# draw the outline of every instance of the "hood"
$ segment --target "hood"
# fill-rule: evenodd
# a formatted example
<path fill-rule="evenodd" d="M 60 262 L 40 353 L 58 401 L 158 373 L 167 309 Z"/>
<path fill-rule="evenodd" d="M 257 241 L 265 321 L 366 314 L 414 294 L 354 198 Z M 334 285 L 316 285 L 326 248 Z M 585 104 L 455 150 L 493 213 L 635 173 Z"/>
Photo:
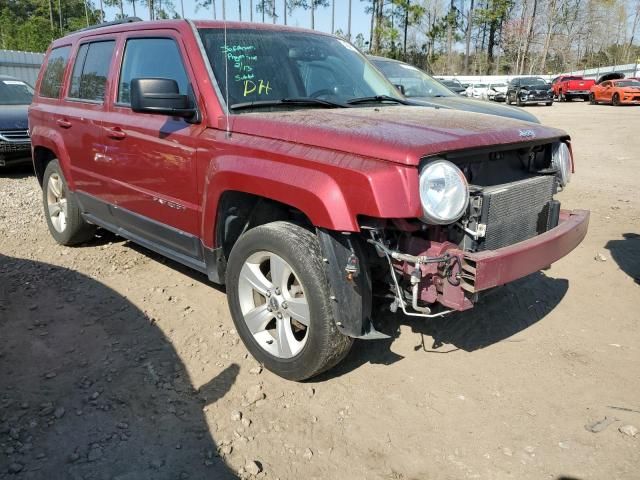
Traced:
<path fill-rule="evenodd" d="M 506 93 L 507 91 L 507 86 L 504 86 L 500 87 L 492 87 L 491 89 L 496 92 L 501 93 Z"/>
<path fill-rule="evenodd" d="M 530 122 L 540 123 L 538 119 L 532 114 L 521 108 L 513 107 L 457 96 L 449 97 L 425 97 L 418 99 L 409 99 L 425 106 L 439 106 L 447 108 L 485 114 L 502 116 L 508 118 Z"/>
<path fill-rule="evenodd" d="M 28 128 L 28 122 L 27 117 L 28 105 L 0 105 L 0 130 L 24 130 Z"/>
<path fill-rule="evenodd" d="M 596 84 L 599 84 L 605 81 L 612 80 L 624 79 L 625 77 L 624 73 L 620 72 L 610 72 L 602 75 L 597 79 Z"/>
<path fill-rule="evenodd" d="M 408 106 L 388 106 L 376 108 L 310 109 L 283 112 L 267 112 L 233 115 L 229 121 L 232 132 L 253 135 L 259 132 L 262 137 L 339 151 L 406 165 L 418 165 L 422 157 L 453 151 L 473 148 L 515 144 L 533 140 L 551 140 L 567 136 L 563 131 L 521 121 L 460 111 Z"/>

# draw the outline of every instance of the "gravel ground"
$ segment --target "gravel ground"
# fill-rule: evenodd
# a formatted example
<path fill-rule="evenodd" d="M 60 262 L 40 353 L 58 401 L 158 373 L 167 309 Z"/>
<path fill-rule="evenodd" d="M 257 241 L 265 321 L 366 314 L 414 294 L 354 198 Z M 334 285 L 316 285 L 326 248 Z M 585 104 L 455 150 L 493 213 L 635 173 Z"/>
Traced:
<path fill-rule="evenodd" d="M 261 369 L 245 351 L 232 325 L 223 290 L 210 285 L 204 277 L 108 233 L 79 248 L 58 247 L 47 232 L 38 184 L 28 170 L 0 172 L 0 479 L 222 479 L 226 478 L 311 479 L 638 479 L 640 474 L 640 358 L 640 284 L 640 197 L 638 192 L 640 109 L 589 105 L 577 102 L 530 109 L 546 124 L 566 129 L 573 137 L 578 170 L 566 192 L 559 195 L 564 207 L 592 210 L 590 231 L 582 245 L 551 268 L 495 292 L 471 312 L 425 323 L 380 312 L 381 328 L 395 337 L 390 341 L 358 342 L 344 364 L 321 377 L 300 385 L 285 381 Z"/>

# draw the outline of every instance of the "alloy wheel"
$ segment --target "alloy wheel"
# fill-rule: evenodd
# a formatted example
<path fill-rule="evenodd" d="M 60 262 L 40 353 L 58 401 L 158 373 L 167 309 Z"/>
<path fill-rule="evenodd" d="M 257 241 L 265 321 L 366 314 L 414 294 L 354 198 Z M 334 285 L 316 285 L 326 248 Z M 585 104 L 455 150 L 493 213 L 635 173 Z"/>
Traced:
<path fill-rule="evenodd" d="M 49 178 L 47 185 L 47 211 L 52 224 L 56 231 L 61 233 L 64 232 L 67 226 L 68 210 L 66 191 L 61 176 L 57 173 L 53 173 Z"/>
<path fill-rule="evenodd" d="M 310 312 L 304 288 L 294 270 L 282 257 L 267 251 L 261 251 L 253 254 L 246 260 L 240 272 L 238 290 L 241 311 L 247 327 L 258 345 L 273 356 L 284 359 L 293 357 L 300 353 L 307 341 L 310 322 Z"/>

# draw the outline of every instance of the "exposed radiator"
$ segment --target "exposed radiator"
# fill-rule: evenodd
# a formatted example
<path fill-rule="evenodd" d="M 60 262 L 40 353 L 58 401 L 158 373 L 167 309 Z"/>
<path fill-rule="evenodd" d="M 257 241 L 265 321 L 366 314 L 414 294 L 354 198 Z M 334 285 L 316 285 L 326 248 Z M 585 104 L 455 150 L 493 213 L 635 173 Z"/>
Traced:
<path fill-rule="evenodd" d="M 485 187 L 482 192 L 482 206 L 481 223 L 486 224 L 486 233 L 484 239 L 478 246 L 478 250 L 491 250 L 503 247 L 526 240 L 546 231 L 551 227 L 550 220 L 550 204 L 552 200 L 555 178 L 547 175 L 495 186 Z"/>

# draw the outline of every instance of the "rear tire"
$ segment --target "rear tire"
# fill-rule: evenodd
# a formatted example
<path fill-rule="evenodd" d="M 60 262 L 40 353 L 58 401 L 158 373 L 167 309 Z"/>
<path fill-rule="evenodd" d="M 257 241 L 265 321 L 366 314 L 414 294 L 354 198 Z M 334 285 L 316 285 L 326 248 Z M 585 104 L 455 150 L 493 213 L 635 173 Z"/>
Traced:
<path fill-rule="evenodd" d="M 226 281 L 229 306 L 235 326 L 246 347 L 255 358 L 273 373 L 287 379 L 298 381 L 307 379 L 331 368 L 341 361 L 349 351 L 353 342 L 352 338 L 342 335 L 338 330 L 332 314 L 329 285 L 325 275 L 318 239 L 312 232 L 291 223 L 279 221 L 253 228 L 241 236 L 234 246 L 229 257 Z"/>
<path fill-rule="evenodd" d="M 96 227 L 86 222 L 81 215 L 81 210 L 74 196 L 69 189 L 57 158 L 48 163 L 43 176 L 43 204 L 48 227 L 51 234 L 58 244 L 69 246 L 76 245 L 87 241 L 94 237 Z"/>
<path fill-rule="evenodd" d="M 553 104 L 553 102 L 546 102 L 546 104 L 544 105 L 548 106 L 552 106 Z"/>

